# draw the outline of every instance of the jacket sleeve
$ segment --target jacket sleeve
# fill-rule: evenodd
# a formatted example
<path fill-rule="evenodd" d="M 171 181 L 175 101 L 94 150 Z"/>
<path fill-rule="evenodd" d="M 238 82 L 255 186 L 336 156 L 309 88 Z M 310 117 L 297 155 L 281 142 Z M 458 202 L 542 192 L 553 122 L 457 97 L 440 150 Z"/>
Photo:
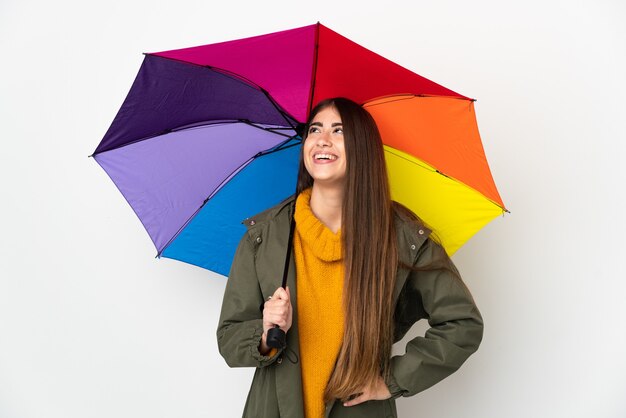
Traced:
<path fill-rule="evenodd" d="M 264 356 L 258 351 L 263 331 L 261 306 L 264 301 L 258 282 L 254 261 L 254 252 L 253 245 L 246 234 L 241 240 L 236 251 L 224 294 L 219 322 L 217 330 L 217 338 L 219 351 L 230 367 L 262 367 L 272 364 L 276 359 L 281 350 L 272 350 L 269 356 Z"/>
<path fill-rule="evenodd" d="M 479 346 L 483 336 L 483 320 L 469 291 L 462 281 L 454 265 L 441 246 L 428 239 L 419 250 L 414 267 L 424 271 L 411 271 L 399 298 L 395 314 L 398 325 L 405 329 L 421 318 L 426 318 L 431 328 L 423 336 L 418 336 L 407 343 L 405 355 L 391 357 L 390 374 L 385 380 L 393 398 L 411 396 L 432 386 L 456 371 Z M 433 260 L 439 260 L 433 265 Z"/>

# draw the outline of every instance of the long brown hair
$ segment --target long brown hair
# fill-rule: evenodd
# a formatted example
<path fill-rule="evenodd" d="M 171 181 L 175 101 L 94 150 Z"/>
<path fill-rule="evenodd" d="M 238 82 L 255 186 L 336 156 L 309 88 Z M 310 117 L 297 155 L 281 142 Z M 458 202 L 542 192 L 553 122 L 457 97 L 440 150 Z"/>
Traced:
<path fill-rule="evenodd" d="M 398 262 L 398 252 L 394 219 L 394 209 L 391 200 L 382 140 L 374 119 L 364 108 L 349 99 L 335 98 L 321 101 L 311 112 L 303 134 L 303 141 L 307 138 L 309 124 L 322 109 L 334 107 L 342 118 L 346 165 L 346 177 L 343 201 L 341 229 L 345 270 L 343 305 L 345 320 L 342 346 L 324 395 L 326 401 L 333 399 L 346 399 L 364 387 L 373 384 L 380 375 L 386 376 L 389 372 L 389 362 L 394 333 L 393 322 L 393 291 Z M 313 185 L 313 179 L 306 170 L 301 158 L 298 182 L 298 193 Z"/>

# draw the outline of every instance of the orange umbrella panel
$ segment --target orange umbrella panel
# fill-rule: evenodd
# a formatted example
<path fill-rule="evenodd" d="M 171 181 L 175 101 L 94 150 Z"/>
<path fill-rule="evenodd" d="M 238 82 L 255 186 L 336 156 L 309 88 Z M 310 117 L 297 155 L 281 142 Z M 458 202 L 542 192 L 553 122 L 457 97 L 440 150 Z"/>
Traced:
<path fill-rule="evenodd" d="M 441 173 L 458 181 L 475 190 L 504 210 L 504 205 L 492 177 L 480 138 L 476 121 L 473 101 L 448 97 L 404 95 L 392 96 L 368 102 L 364 106 L 375 119 L 385 144 L 423 161 Z"/>

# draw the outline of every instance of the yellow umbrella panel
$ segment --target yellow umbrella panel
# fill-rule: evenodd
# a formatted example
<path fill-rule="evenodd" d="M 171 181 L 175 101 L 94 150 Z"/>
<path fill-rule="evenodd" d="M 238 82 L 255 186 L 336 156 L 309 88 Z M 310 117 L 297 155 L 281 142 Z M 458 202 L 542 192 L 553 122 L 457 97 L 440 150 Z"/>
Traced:
<path fill-rule="evenodd" d="M 385 153 L 392 195 L 392 199 L 401 203 L 406 206 L 419 216 L 434 232 L 449 255 L 453 254 L 470 238 L 491 220 L 503 213 L 503 209 L 475 190 L 456 180 L 441 174 L 426 163 L 401 151 L 385 146 Z"/>

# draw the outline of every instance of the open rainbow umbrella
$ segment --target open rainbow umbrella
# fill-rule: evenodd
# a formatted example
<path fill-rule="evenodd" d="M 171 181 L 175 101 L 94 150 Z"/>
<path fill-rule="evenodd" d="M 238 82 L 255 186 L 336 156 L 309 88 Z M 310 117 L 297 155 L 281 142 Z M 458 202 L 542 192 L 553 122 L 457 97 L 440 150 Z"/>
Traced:
<path fill-rule="evenodd" d="M 506 210 L 493 181 L 480 139 L 474 112 L 474 101 L 414 73 L 368 50 L 318 23 L 314 25 L 238 40 L 183 49 L 147 54 L 125 101 L 93 156 L 114 182 L 142 222 L 161 256 L 180 260 L 224 274 L 228 273 L 237 244 L 245 230 L 242 220 L 278 203 L 294 193 L 301 139 L 297 128 L 314 104 L 325 98 L 343 96 L 363 104 L 376 120 L 384 141 L 393 198 L 409 207 L 434 229 L 450 255 L 483 226 Z"/>

